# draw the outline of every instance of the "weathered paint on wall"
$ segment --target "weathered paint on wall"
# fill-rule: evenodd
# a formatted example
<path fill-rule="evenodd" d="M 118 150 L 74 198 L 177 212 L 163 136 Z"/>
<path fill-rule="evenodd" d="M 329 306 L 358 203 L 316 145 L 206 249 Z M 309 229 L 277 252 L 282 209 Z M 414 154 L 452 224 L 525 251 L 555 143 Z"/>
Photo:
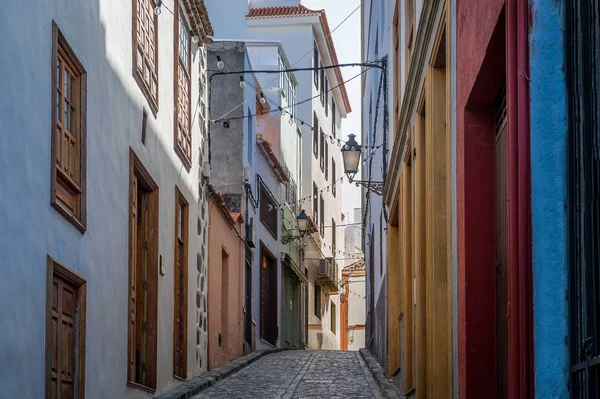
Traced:
<path fill-rule="evenodd" d="M 244 248 L 243 243 L 237 235 L 242 236 L 242 222 L 238 214 L 234 215 L 234 227 L 224 214 L 214 197 L 210 198 L 209 214 L 208 285 L 210 289 L 208 293 L 208 368 L 211 369 L 228 363 L 243 354 L 243 323 L 242 290 L 244 255 Z M 219 343 L 219 333 L 223 341 Z M 233 229 L 237 230 L 238 234 Z"/>
<path fill-rule="evenodd" d="M 172 374 L 174 224 L 176 183 L 189 204 L 189 294 L 187 343 L 189 376 L 206 370 L 204 333 L 194 321 L 199 317 L 204 321 L 204 314 L 193 305 L 204 268 L 201 256 L 196 267 L 196 254 L 202 251 L 196 228 L 201 200 L 198 186 L 201 134 L 200 123 L 193 125 L 193 163 L 189 174 L 173 150 L 173 17 L 164 11 L 159 19 L 159 111 L 156 118 L 149 111 L 146 144 L 141 143 L 142 108 L 149 106 L 132 76 L 131 45 L 132 19 L 130 1 L 97 0 L 82 2 L 43 1 L 12 1 L 3 3 L 0 15 L 0 35 L 7 40 L 0 48 L 0 73 L 5 77 L 0 84 L 3 95 L 0 102 L 0 255 L 4 261 L 0 293 L 0 307 L 3 311 L 0 327 L 0 396 L 11 398 L 44 398 L 45 317 L 46 307 L 46 256 L 51 255 L 87 280 L 86 397 L 143 398 L 152 395 L 127 386 L 128 221 L 129 151 L 130 145 L 159 187 L 159 254 L 165 258 L 166 274 L 158 278 L 157 393 L 179 383 Z M 87 231 L 82 235 L 50 206 L 51 80 L 52 20 L 55 20 L 87 72 Z M 199 49 L 192 45 L 192 82 L 199 82 Z M 192 102 L 199 98 L 198 84 L 192 83 Z"/>
<path fill-rule="evenodd" d="M 531 137 L 531 192 L 533 255 L 535 394 L 535 398 L 569 398 L 568 305 L 567 296 L 568 286 L 567 241 L 567 213 L 565 205 L 567 190 L 567 114 L 565 64 L 565 19 L 563 2 L 531 1 L 532 23 L 530 33 Z"/>

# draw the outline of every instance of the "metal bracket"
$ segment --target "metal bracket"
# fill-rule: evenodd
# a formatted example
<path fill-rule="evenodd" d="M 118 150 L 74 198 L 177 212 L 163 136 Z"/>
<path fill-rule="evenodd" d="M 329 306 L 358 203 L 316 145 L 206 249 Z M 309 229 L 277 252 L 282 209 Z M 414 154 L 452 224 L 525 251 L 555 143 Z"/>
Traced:
<path fill-rule="evenodd" d="M 381 181 L 368 181 L 356 180 L 350 179 L 350 183 L 353 183 L 358 187 L 362 185 L 364 187 L 369 191 L 371 191 L 381 196 L 383 194 L 385 182 Z"/>
<path fill-rule="evenodd" d="M 290 236 L 283 236 L 281 240 L 282 244 L 288 244 L 293 241 L 294 241 L 303 237 L 302 235 L 298 236 L 294 236 L 288 235 Z"/>

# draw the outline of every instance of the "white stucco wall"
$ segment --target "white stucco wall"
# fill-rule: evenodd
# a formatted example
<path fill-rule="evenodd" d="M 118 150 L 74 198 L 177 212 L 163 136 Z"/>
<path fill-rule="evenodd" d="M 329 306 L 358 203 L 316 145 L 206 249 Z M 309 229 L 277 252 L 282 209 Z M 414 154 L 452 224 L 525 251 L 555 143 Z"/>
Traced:
<path fill-rule="evenodd" d="M 201 133 L 199 123 L 193 124 L 193 167 L 188 173 L 173 150 L 173 16 L 166 12 L 161 13 L 158 30 L 159 112 L 155 118 L 149 111 L 146 144 L 141 143 L 142 108 L 150 109 L 132 75 L 132 2 L 111 0 L 66 3 L 55 1 L 5 1 L 0 17 L 0 34 L 6 41 L 0 49 L 0 72 L 4 78 L 0 84 L 3 94 L 0 101 L 0 253 L 6 265 L 0 289 L 0 307 L 4 309 L 0 331 L 0 386 L 4 397 L 44 398 L 45 317 L 46 307 L 46 256 L 51 255 L 87 280 L 86 374 L 85 393 L 87 398 L 144 398 L 153 395 L 127 386 L 128 221 L 129 203 L 129 147 L 133 149 L 159 187 L 159 253 L 166 261 L 166 275 L 158 277 L 157 393 L 180 383 L 172 376 L 174 220 L 176 184 L 189 202 L 188 373 L 193 376 L 206 368 L 205 351 L 196 361 L 196 349 L 205 347 L 205 333 L 196 343 L 197 317 L 196 294 L 205 263 L 196 264 L 205 237 L 198 237 L 199 172 Z M 54 62 L 51 57 L 53 19 L 87 71 L 87 231 L 83 235 L 50 205 L 50 161 L 52 89 L 51 74 Z M 197 103 L 199 77 L 198 48 L 193 45 L 192 104 Z"/>

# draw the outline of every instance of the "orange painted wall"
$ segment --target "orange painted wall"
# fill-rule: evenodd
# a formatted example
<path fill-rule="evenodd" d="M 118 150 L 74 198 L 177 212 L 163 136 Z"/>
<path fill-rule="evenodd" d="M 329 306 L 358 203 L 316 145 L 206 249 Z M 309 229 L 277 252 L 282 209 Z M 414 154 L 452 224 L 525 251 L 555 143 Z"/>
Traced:
<path fill-rule="evenodd" d="M 242 301 L 243 279 L 243 244 L 231 227 L 230 223 L 214 199 L 210 196 L 209 209 L 208 269 L 208 365 L 210 369 L 226 364 L 243 354 L 243 318 Z M 228 254 L 226 263 L 227 271 L 223 270 L 223 252 Z M 241 237 L 242 229 L 241 223 L 236 223 L 236 228 Z M 219 334 L 222 334 L 222 345 L 219 347 Z M 226 286 L 223 280 L 225 274 Z"/>

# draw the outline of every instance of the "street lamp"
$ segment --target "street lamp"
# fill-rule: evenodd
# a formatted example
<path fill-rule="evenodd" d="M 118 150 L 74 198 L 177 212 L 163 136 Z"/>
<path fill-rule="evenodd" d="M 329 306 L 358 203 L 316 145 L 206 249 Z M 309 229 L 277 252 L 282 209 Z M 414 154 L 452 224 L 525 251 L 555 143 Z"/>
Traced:
<path fill-rule="evenodd" d="M 282 237 L 282 243 L 287 244 L 297 239 L 302 238 L 306 234 L 308 227 L 308 221 L 309 219 L 305 212 L 305 210 L 301 210 L 300 214 L 296 217 L 297 221 L 298 229 L 300 234 L 296 236 L 290 236 L 292 235 Z"/>
<path fill-rule="evenodd" d="M 360 158 L 362 154 L 362 147 L 355 139 L 356 135 L 350 133 L 348 141 L 343 145 L 341 150 L 344 164 L 344 171 L 348 178 L 350 183 L 355 183 L 357 187 L 361 185 L 367 189 L 374 192 L 379 195 L 383 194 L 384 182 L 380 181 L 370 181 L 354 180 L 355 175 L 358 173 L 358 169 L 360 162 Z"/>

